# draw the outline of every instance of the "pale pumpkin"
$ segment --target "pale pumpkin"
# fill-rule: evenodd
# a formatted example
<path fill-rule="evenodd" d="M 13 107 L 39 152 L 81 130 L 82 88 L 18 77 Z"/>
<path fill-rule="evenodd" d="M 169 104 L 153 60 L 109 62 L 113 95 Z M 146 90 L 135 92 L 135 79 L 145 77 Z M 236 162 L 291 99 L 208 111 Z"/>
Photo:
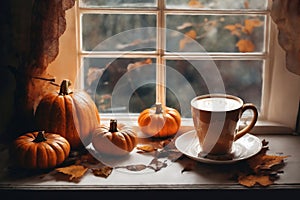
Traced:
<path fill-rule="evenodd" d="M 91 142 L 91 132 L 99 125 L 100 121 L 100 116 L 97 108 L 94 101 L 91 98 L 85 91 L 81 90 L 74 91 L 74 92 L 69 89 L 70 84 L 70 80 L 63 80 L 60 86 L 60 91 L 58 92 L 49 93 L 42 97 L 42 98 L 38 104 L 35 113 L 35 119 L 36 125 L 39 130 L 45 130 L 45 131 L 59 134 L 68 140 L 71 146 L 71 149 L 80 149 L 87 145 Z"/>
<path fill-rule="evenodd" d="M 23 168 L 32 169 L 48 169 L 53 168 L 63 163 L 69 155 L 70 151 L 70 144 L 65 138 L 58 134 L 50 133 L 45 133 L 45 131 L 38 131 L 34 132 L 30 132 L 20 136 L 14 140 L 13 145 L 13 153 L 16 159 L 15 160 L 18 166 Z"/>
<path fill-rule="evenodd" d="M 162 104 L 160 103 L 156 103 L 155 107 L 150 108 L 143 110 L 140 114 L 138 118 L 138 124 L 139 126 L 141 131 L 145 134 L 151 137 L 158 138 L 162 138 L 171 137 L 178 133 L 181 123 L 181 116 L 179 112 L 175 109 L 170 107 L 160 105 Z"/>
<path fill-rule="evenodd" d="M 108 155 L 118 156 L 122 156 L 128 154 L 136 147 L 137 143 L 137 134 L 133 128 L 124 124 L 118 124 L 116 119 L 111 119 L 110 122 L 109 126 L 103 124 L 97 127 L 93 132 L 92 140 L 92 144 L 95 150 L 100 153 Z"/>

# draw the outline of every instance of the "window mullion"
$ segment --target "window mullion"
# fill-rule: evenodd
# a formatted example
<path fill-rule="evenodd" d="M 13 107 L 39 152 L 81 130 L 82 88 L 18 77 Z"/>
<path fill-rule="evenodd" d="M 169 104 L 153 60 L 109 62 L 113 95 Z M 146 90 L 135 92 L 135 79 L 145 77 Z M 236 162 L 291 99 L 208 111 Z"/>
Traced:
<path fill-rule="evenodd" d="M 166 89 L 165 85 L 166 81 L 166 73 L 164 61 L 163 57 L 165 53 L 165 15 L 164 17 L 165 1 L 163 0 L 159 0 L 158 3 L 157 28 L 158 26 L 157 35 L 158 40 L 157 43 L 157 47 L 158 55 L 156 69 L 156 102 L 160 102 L 162 105 L 166 105 Z"/>

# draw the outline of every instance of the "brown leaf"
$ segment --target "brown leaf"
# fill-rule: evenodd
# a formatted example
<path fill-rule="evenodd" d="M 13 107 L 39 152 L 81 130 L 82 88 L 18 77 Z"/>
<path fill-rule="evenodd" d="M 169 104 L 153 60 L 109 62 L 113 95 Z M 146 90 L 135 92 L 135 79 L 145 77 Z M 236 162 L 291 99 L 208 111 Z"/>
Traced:
<path fill-rule="evenodd" d="M 238 48 L 240 52 L 253 52 L 255 48 L 255 45 L 252 43 L 253 42 L 247 39 L 242 39 L 240 40 L 236 43 L 236 45 Z"/>
<path fill-rule="evenodd" d="M 270 155 L 264 155 L 261 160 L 261 164 L 259 168 L 262 169 L 270 169 L 275 166 L 281 164 L 285 158 L 289 157 L 290 156 L 286 156 Z"/>
<path fill-rule="evenodd" d="M 238 179 L 239 184 L 249 187 L 252 187 L 257 183 L 262 186 L 268 186 L 274 183 L 272 182 L 274 181 L 271 181 L 268 175 L 249 175 L 245 176 L 240 176 Z"/>
<path fill-rule="evenodd" d="M 104 167 L 96 168 L 92 168 L 92 171 L 95 176 L 98 176 L 106 178 L 110 175 L 113 169 L 112 167 L 106 166 L 102 166 Z"/>
<path fill-rule="evenodd" d="M 85 174 L 88 168 L 85 167 L 81 165 L 72 165 L 70 166 L 59 168 L 54 169 L 58 172 L 62 173 L 69 176 L 69 181 L 71 181 L 79 179 Z"/>

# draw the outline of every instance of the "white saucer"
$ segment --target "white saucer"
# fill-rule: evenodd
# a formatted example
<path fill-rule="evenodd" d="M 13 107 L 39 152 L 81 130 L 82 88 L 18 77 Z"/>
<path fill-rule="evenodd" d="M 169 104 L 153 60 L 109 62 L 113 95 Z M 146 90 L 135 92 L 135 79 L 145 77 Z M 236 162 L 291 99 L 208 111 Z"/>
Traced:
<path fill-rule="evenodd" d="M 233 143 L 232 153 L 233 157 L 227 160 L 215 160 L 210 158 L 202 157 L 198 156 L 198 155 L 201 150 L 195 130 L 193 130 L 185 133 L 178 137 L 175 141 L 175 145 L 176 147 L 179 151 L 192 159 L 205 163 L 220 164 L 225 164 L 234 163 L 251 157 L 258 153 L 262 148 L 262 143 L 260 139 L 255 136 L 248 133 Z"/>

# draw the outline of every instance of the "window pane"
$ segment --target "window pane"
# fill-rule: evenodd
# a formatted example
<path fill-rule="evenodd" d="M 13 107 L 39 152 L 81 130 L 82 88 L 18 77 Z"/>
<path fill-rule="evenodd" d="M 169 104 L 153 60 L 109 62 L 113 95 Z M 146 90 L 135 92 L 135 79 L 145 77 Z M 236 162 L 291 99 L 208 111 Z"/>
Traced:
<path fill-rule="evenodd" d="M 82 17 L 82 45 L 83 50 L 88 51 L 120 51 L 137 50 L 141 51 L 152 50 L 154 49 L 140 49 L 140 46 L 145 47 L 155 47 L 156 41 L 156 30 L 153 28 L 143 28 L 146 27 L 156 27 L 156 15 L 132 14 L 84 14 Z"/>
<path fill-rule="evenodd" d="M 156 0 L 108 0 L 80 0 L 80 6 L 83 7 L 102 7 L 107 8 L 111 7 L 120 8 L 139 7 L 155 7 L 156 5 Z"/>
<path fill-rule="evenodd" d="M 264 30 L 265 18 L 264 16 L 234 15 L 229 16 L 227 15 L 215 15 L 211 16 L 207 15 L 167 15 L 167 29 L 179 31 L 184 34 L 176 34 L 172 31 L 167 32 L 167 50 L 173 52 L 197 52 L 201 51 L 201 47 L 199 50 L 199 44 L 207 52 L 264 52 Z"/>
<path fill-rule="evenodd" d="M 219 92 L 223 92 L 241 97 L 244 101 L 254 103 L 260 111 L 262 88 L 262 71 L 263 61 L 257 61 L 235 60 L 227 61 L 223 60 L 211 61 L 205 60 L 197 61 L 175 60 L 169 60 L 167 63 L 166 78 L 167 76 L 166 85 L 174 94 L 172 98 L 168 97 L 167 105 L 175 108 L 181 111 L 182 115 L 185 117 L 191 117 L 190 108 L 190 100 L 197 95 L 201 95 L 209 93 Z"/>
<path fill-rule="evenodd" d="M 205 9 L 234 9 L 238 9 L 236 10 L 243 9 L 253 9 L 266 10 L 267 6 L 267 0 L 166 0 L 167 6 L 167 8 L 186 9 L 192 8 Z"/>
<path fill-rule="evenodd" d="M 123 112 L 131 112 L 138 113 L 142 111 L 143 109 L 151 107 L 155 103 L 156 97 L 156 60 L 148 58 L 106 58 L 108 59 L 100 58 L 86 58 L 83 60 L 84 78 L 84 88 L 94 99 L 100 113 Z"/>

